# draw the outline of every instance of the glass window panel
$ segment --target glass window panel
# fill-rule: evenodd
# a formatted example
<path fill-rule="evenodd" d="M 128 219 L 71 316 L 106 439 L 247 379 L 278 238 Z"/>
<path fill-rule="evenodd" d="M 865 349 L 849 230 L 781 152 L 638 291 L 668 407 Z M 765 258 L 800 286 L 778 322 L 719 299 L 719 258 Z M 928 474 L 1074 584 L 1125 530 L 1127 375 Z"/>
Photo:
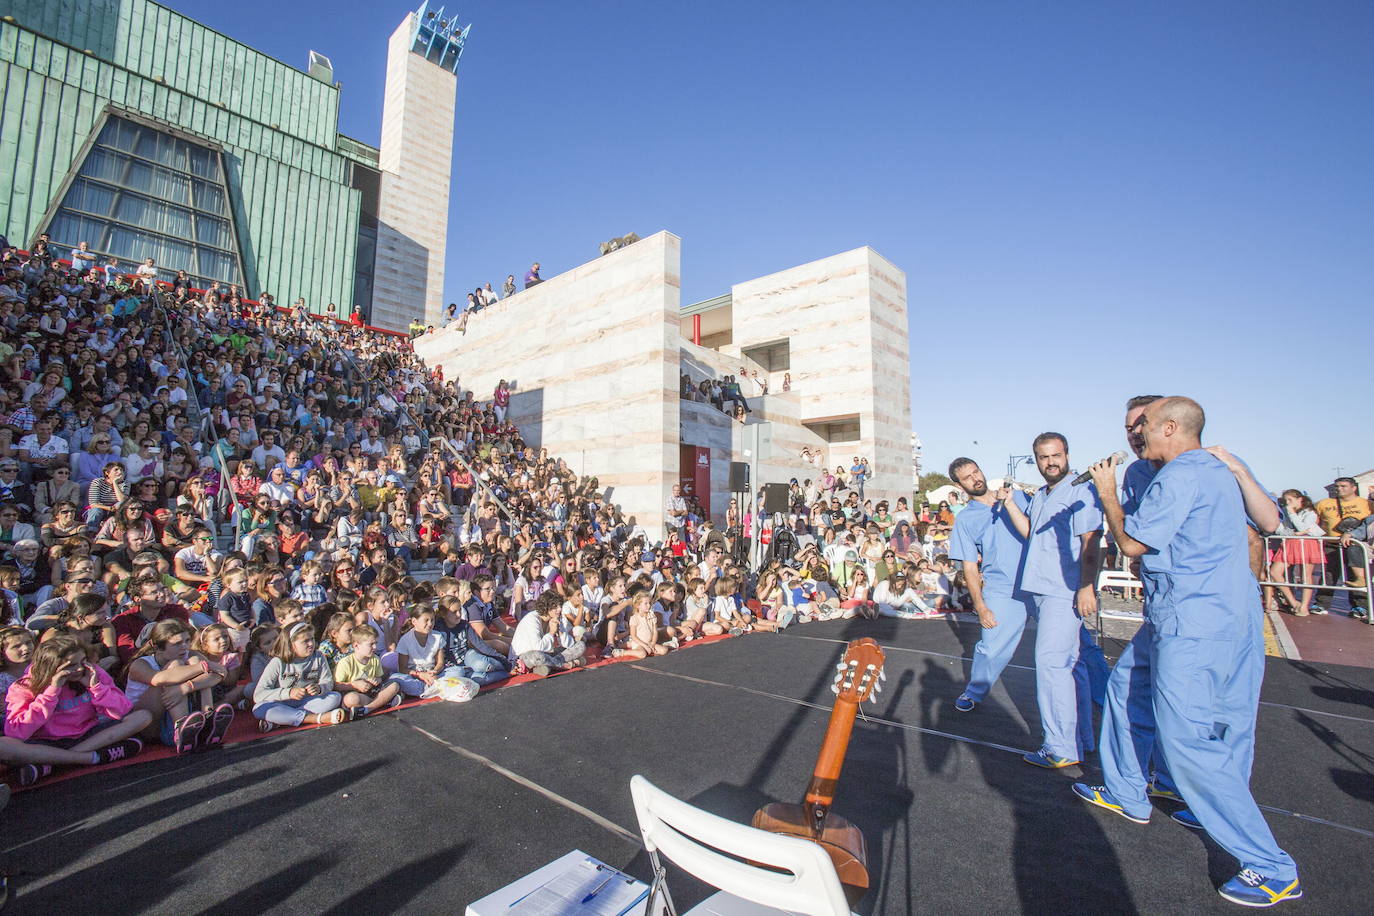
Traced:
<path fill-rule="evenodd" d="M 222 214 L 226 213 L 224 195 L 219 187 L 200 180 L 193 180 L 194 206 L 200 210 L 216 214 Z"/>
<path fill-rule="evenodd" d="M 132 161 L 126 183 L 130 188 L 147 193 L 149 196 L 181 204 L 189 204 L 189 182 L 185 175 L 139 161 Z"/>
<path fill-rule="evenodd" d="M 188 150 L 190 172 L 202 178 L 218 181 L 220 177 L 219 164 L 219 157 L 217 153 L 209 149 L 191 146 Z"/>
<path fill-rule="evenodd" d="M 107 186 L 79 177 L 73 184 L 62 206 L 102 216 L 109 216 L 114 202 L 116 192 Z"/>
<path fill-rule="evenodd" d="M 81 174 L 109 181 L 120 182 L 124 180 L 125 167 L 128 162 L 128 158 L 117 153 L 101 149 L 97 147 L 92 150 L 81 170 Z"/>
<path fill-rule="evenodd" d="M 198 242 L 223 249 L 229 249 L 233 248 L 230 228 L 227 220 L 196 214 L 196 238 Z"/>
<path fill-rule="evenodd" d="M 227 254 L 202 247 L 198 247 L 199 269 L 201 273 L 224 282 L 239 283 L 237 266 L 234 258 Z"/>

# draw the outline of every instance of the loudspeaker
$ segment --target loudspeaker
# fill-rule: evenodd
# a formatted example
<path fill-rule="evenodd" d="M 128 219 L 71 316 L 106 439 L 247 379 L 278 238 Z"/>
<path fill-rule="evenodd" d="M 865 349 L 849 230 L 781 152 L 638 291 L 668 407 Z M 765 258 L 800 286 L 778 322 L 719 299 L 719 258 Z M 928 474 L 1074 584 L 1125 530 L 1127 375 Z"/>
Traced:
<path fill-rule="evenodd" d="M 729 470 L 729 493 L 742 493 L 749 491 L 750 481 L 750 465 L 745 462 L 731 462 Z"/>
<path fill-rule="evenodd" d="M 763 511 L 769 514 L 780 513 L 788 513 L 790 505 L 790 485 L 778 483 L 763 484 L 762 491 L 764 499 L 763 506 Z"/>

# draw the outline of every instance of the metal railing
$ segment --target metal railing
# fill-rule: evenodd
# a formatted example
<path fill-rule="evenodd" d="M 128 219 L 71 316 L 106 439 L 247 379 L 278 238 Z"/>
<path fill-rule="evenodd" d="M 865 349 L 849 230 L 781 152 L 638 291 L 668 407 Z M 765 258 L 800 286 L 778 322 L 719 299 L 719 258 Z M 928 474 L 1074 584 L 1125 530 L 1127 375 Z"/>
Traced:
<path fill-rule="evenodd" d="M 172 321 L 172 309 L 167 306 L 165 289 L 159 284 L 153 284 L 154 295 L 163 313 L 170 344 L 177 354 L 187 377 L 188 410 L 198 431 L 202 444 L 209 449 L 209 453 L 221 477 L 220 485 L 215 497 L 215 505 L 220 517 L 215 520 L 215 535 L 219 535 L 219 525 L 226 521 L 233 526 L 233 549 L 237 549 L 240 539 L 239 525 L 242 506 L 233 487 L 227 462 L 219 447 L 220 435 L 211 412 L 202 410 L 191 371 L 190 361 L 177 336 Z"/>
<path fill-rule="evenodd" d="M 1272 535 L 1265 538 L 1266 547 L 1264 575 L 1259 584 L 1267 591 L 1276 590 L 1297 610 L 1306 608 L 1323 593 L 1346 592 L 1352 607 L 1363 607 L 1366 611 L 1365 621 L 1374 624 L 1374 615 L 1369 614 L 1371 597 L 1371 545 L 1354 539 L 1344 547 L 1340 537 L 1322 537 L 1291 535 Z"/>
<path fill-rule="evenodd" d="M 1323 593 L 1346 592 L 1351 606 L 1371 610 L 1371 597 L 1374 592 L 1371 564 L 1374 554 L 1369 544 L 1355 539 L 1342 548 L 1341 538 L 1288 535 L 1265 536 L 1264 574 L 1257 583 L 1265 590 L 1265 605 L 1269 605 L 1273 590 L 1277 590 L 1294 609 L 1305 609 Z M 1142 589 L 1142 582 L 1125 570 L 1104 568 L 1098 576 L 1098 588 Z M 1126 619 L 1132 615 L 1117 615 L 1102 610 L 1099 601 L 1099 617 Z M 1363 570 L 1363 584 L 1347 584 L 1359 580 L 1351 574 Z M 1365 621 L 1374 625 L 1374 614 L 1366 614 Z M 1351 563 L 1347 551 L 1354 554 L 1356 562 Z"/>

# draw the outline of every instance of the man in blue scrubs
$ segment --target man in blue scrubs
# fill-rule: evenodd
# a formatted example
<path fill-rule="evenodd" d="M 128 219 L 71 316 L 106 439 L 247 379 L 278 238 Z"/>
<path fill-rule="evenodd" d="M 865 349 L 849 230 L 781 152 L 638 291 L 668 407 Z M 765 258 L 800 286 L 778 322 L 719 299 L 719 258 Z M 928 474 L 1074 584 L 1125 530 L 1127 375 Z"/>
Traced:
<path fill-rule="evenodd" d="M 1182 798 L 1161 755 L 1155 752 L 1156 730 L 1153 708 L 1153 683 L 1150 648 L 1154 637 L 1150 611 L 1153 600 L 1150 578 L 1143 579 L 1145 620 L 1116 663 L 1109 680 L 1103 713 L 1100 749 L 1104 786 L 1075 785 L 1074 791 L 1085 800 L 1115 812 L 1137 823 L 1146 823 L 1151 815 L 1150 796 L 1181 802 Z M 1126 468 L 1122 483 L 1121 506 L 1125 517 L 1133 517 L 1162 463 L 1144 458 L 1143 416 L 1146 406 L 1164 397 L 1147 394 L 1127 401 L 1125 423 L 1127 440 L 1138 459 Z M 1267 533 L 1274 531 L 1279 521 L 1277 507 L 1244 463 L 1218 446 L 1209 450 L 1227 465 L 1239 485 L 1250 525 Z M 1191 828 L 1199 826 L 1190 811 L 1179 811 L 1173 817 Z"/>
<path fill-rule="evenodd" d="M 1033 451 L 1037 467 L 1047 483 L 1034 494 L 1027 509 L 1023 511 L 1009 492 L 1002 501 L 1011 522 L 1028 543 L 1019 587 L 1032 597 L 1036 624 L 1037 697 L 1044 735 L 1042 747 L 1023 756 L 1025 762 L 1054 770 L 1075 764 L 1094 746 L 1092 711 L 1094 681 L 1104 690 L 1107 673 L 1105 660 L 1083 621 L 1096 612 L 1096 590 L 1102 517 L 1098 496 L 1091 484 L 1074 484 L 1068 477 L 1070 471 L 1067 439 L 1059 433 L 1045 432 L 1034 440 Z"/>
<path fill-rule="evenodd" d="M 1123 555 L 1140 559 L 1142 576 L 1151 597 L 1148 607 L 1156 746 L 1201 828 L 1240 862 L 1241 871 L 1218 889 L 1223 898 L 1248 906 L 1265 907 L 1303 896 L 1295 862 L 1279 848 L 1249 789 L 1259 691 L 1263 675 L 1264 653 L 1260 596 L 1251 568 L 1245 524 L 1247 498 L 1230 463 L 1199 444 L 1206 416 L 1196 401 L 1174 396 L 1149 403 L 1142 412 L 1143 457 L 1161 464 L 1134 514 L 1127 518 L 1115 495 L 1115 460 L 1101 461 L 1090 470 L 1102 496 L 1107 523 Z M 1074 792 L 1096 804 L 1102 804 L 1084 793 L 1081 783 Z M 1104 808 L 1118 802 L 1108 794 Z"/>
<path fill-rule="evenodd" d="M 970 712 L 984 698 L 1009 662 L 1021 638 L 1029 611 L 1029 598 L 1016 587 L 1026 543 L 1011 521 L 999 498 L 990 491 L 984 474 L 972 459 L 961 457 L 950 463 L 949 476 L 969 497 L 967 504 L 957 516 L 949 541 L 948 555 L 951 559 L 962 563 L 965 581 L 982 629 L 974 654 L 968 686 L 953 704 L 960 712 Z M 1018 491 L 1011 495 L 1023 512 L 1029 507 L 1030 499 Z"/>

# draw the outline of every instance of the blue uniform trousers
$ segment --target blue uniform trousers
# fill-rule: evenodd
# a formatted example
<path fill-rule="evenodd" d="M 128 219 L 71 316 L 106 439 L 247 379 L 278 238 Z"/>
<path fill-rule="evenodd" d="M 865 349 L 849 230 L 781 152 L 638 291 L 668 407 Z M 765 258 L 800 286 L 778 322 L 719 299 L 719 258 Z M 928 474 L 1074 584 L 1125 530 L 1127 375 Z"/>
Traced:
<path fill-rule="evenodd" d="M 1034 595 L 1033 612 L 1037 621 L 1036 644 L 1037 698 L 1044 736 L 1043 747 L 1050 754 L 1076 761 L 1082 760 L 1084 753 L 1093 749 L 1095 741 L 1092 726 L 1092 697 L 1087 664 L 1082 657 L 1084 626 L 1073 606 L 1073 597 Z"/>
<path fill-rule="evenodd" d="M 1265 660 L 1260 615 L 1252 614 L 1243 622 L 1243 631 L 1216 639 L 1153 633 L 1154 708 L 1157 746 L 1190 809 L 1213 840 L 1239 860 L 1241 866 L 1283 882 L 1297 878 L 1295 861 L 1278 846 L 1248 787 L 1253 760 L 1257 707 Z"/>
<path fill-rule="evenodd" d="M 1086 672 L 1091 701 L 1099 706 L 1104 704 L 1111 669 L 1102 650 L 1095 637 L 1094 633 L 1085 626 L 1080 631 L 1080 660 Z"/>
<path fill-rule="evenodd" d="M 975 702 L 980 702 L 999 678 L 1019 644 L 1031 606 L 1029 598 L 1005 596 L 984 595 L 984 601 L 997 620 L 997 627 L 982 629 L 979 641 L 974 651 L 969 681 L 964 693 Z"/>
<path fill-rule="evenodd" d="M 1154 780 L 1162 787 L 1178 791 L 1161 756 L 1156 751 L 1156 731 L 1152 661 L 1154 636 L 1152 624 L 1147 619 L 1124 650 L 1109 678 L 1103 710 L 1101 737 L 1099 745 L 1105 786 L 1130 815 L 1147 818 L 1151 812 L 1147 789 L 1153 760 Z"/>

